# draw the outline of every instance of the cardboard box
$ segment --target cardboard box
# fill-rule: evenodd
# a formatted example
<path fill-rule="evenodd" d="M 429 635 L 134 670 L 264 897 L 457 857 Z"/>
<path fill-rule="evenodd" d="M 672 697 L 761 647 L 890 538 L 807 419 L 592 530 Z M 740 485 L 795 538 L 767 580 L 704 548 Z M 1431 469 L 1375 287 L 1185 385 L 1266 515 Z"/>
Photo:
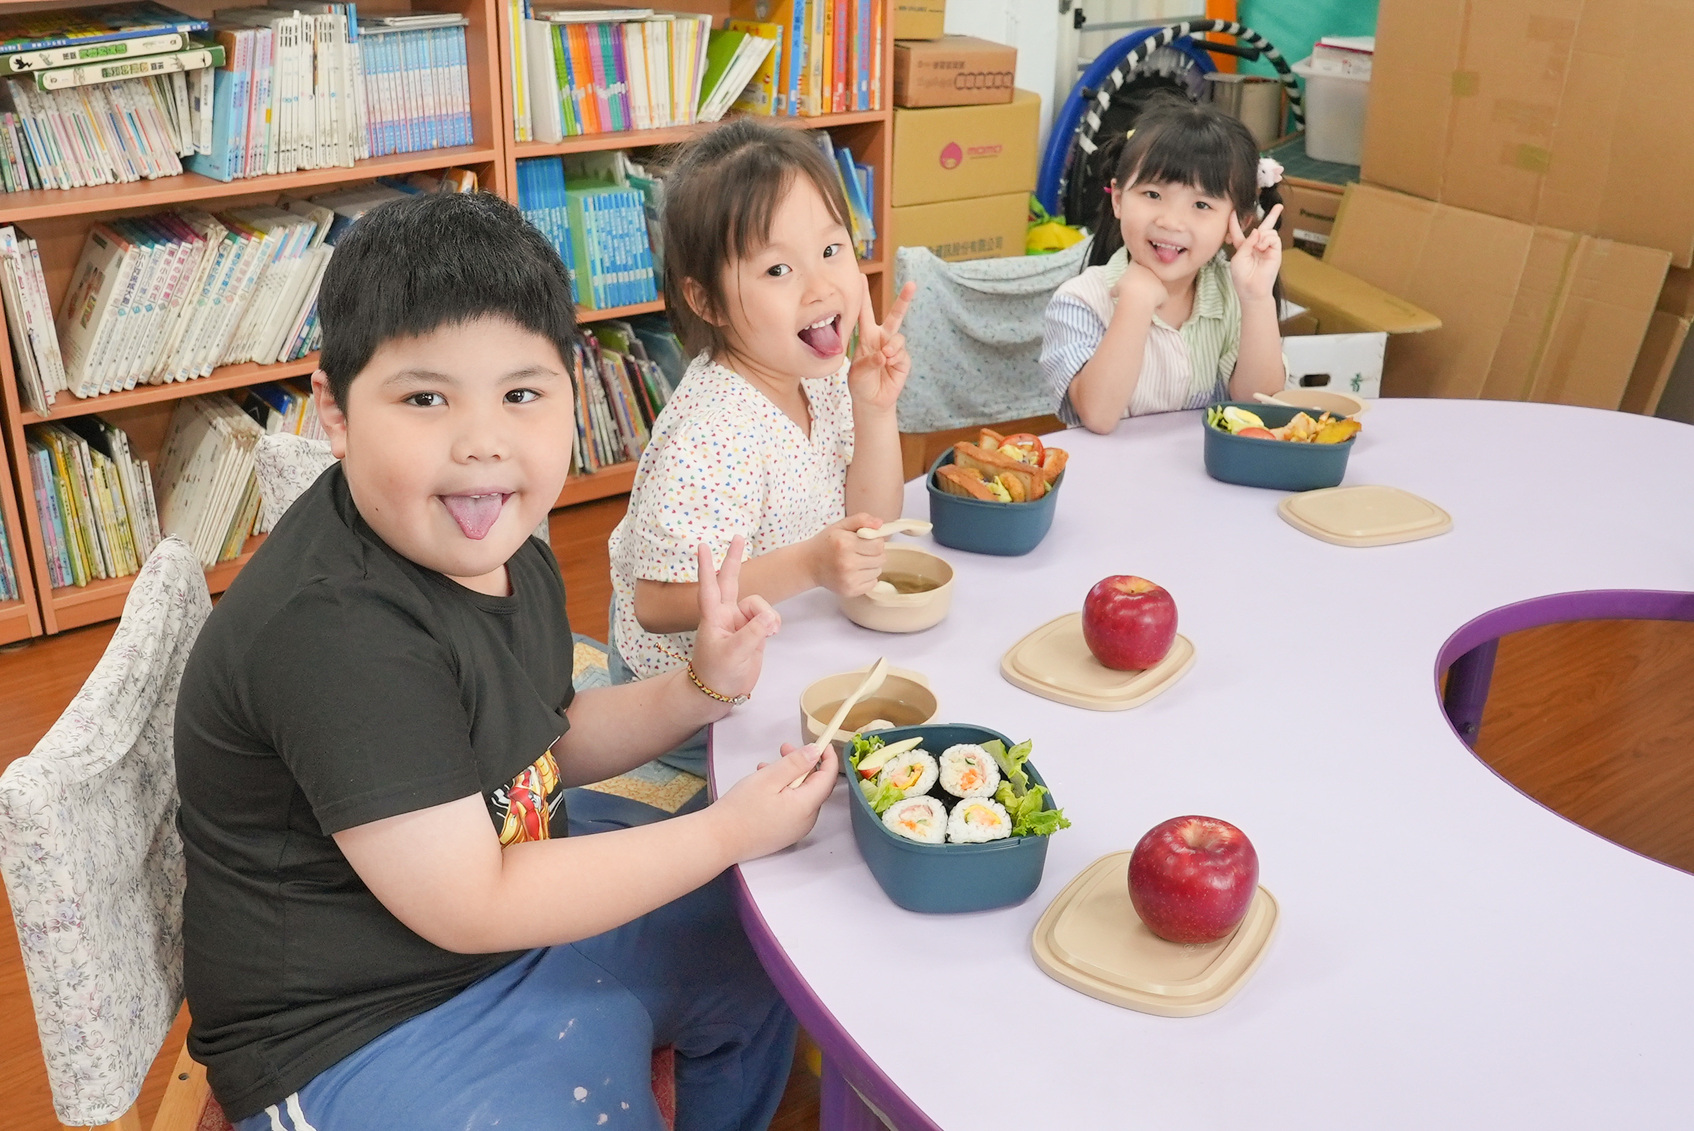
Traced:
<path fill-rule="evenodd" d="M 1278 187 L 1284 203 L 1280 232 L 1284 249 L 1297 248 L 1321 259 L 1327 247 L 1342 197 L 1342 186 L 1290 177 L 1286 177 Z"/>
<path fill-rule="evenodd" d="M 1669 270 L 1656 309 L 1685 318 L 1694 318 L 1694 270 L 1674 267 Z"/>
<path fill-rule="evenodd" d="M 1367 398 L 1379 397 L 1388 334 L 1384 332 L 1284 336 L 1283 353 L 1288 366 L 1287 388 L 1316 388 L 1348 393 Z"/>
<path fill-rule="evenodd" d="M 1036 177 L 1039 96 L 1019 89 L 1010 102 L 1000 105 L 894 110 L 892 204 L 896 207 L 1033 190 Z"/>
<path fill-rule="evenodd" d="M 893 247 L 924 246 L 944 260 L 954 261 L 1025 254 L 1025 243 L 1029 220 L 1029 195 L 1026 190 L 994 196 L 891 208 Z"/>
<path fill-rule="evenodd" d="M 894 105 L 907 108 L 938 107 L 1002 103 L 1012 101 L 1017 55 L 1016 48 L 969 36 L 949 35 L 939 39 L 896 42 L 894 65 Z"/>
<path fill-rule="evenodd" d="M 1620 410 L 1652 416 L 1658 408 L 1669 380 L 1683 350 L 1691 324 L 1691 319 L 1660 311 L 1654 311 L 1634 368 L 1619 406 Z"/>
<path fill-rule="evenodd" d="M 1517 222 L 1363 185 L 1348 186 L 1324 262 L 1436 314 L 1443 324 L 1438 331 L 1394 339 L 1387 350 L 1383 387 L 1387 395 L 1539 400 L 1616 408 L 1633 369 L 1669 262 L 1669 253 Z"/>
<path fill-rule="evenodd" d="M 945 0 L 893 0 L 893 36 L 895 40 L 914 39 L 936 39 L 944 35 L 945 11 Z"/>
<path fill-rule="evenodd" d="M 1293 248 L 1284 255 L 1282 280 L 1286 297 L 1295 312 L 1281 320 L 1284 356 L 1288 364 L 1288 387 L 1333 389 L 1372 398 L 1380 394 L 1386 346 L 1390 335 L 1415 334 L 1441 327 L 1436 316 L 1299 250 Z"/>
<path fill-rule="evenodd" d="M 1694 260 L 1694 116 L 1674 109 L 1694 105 L 1694 68 L 1681 63 L 1694 57 L 1694 10 L 1687 5 L 1641 0 L 1381 0 L 1362 165 L 1364 180 L 1433 200 L 1503 218 L 1667 250 L 1680 268 Z M 1642 29 L 1651 29 L 1648 55 L 1642 55 Z M 1676 61 L 1652 67 L 1651 59 Z"/>

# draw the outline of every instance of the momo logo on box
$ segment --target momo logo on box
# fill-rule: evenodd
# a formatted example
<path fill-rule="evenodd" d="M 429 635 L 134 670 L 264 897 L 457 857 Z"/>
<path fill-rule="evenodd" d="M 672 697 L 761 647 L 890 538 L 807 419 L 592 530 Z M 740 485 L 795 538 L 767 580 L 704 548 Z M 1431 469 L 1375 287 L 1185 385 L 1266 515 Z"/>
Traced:
<path fill-rule="evenodd" d="M 964 152 L 961 146 L 955 142 L 949 142 L 942 149 L 939 156 L 939 162 L 942 168 L 950 170 L 958 167 L 964 159 Z"/>

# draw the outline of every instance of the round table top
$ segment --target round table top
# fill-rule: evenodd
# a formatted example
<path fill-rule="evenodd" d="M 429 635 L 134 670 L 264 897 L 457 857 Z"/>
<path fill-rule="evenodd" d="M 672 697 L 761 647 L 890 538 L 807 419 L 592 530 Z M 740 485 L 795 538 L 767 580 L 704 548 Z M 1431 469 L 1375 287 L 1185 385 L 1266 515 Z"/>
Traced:
<path fill-rule="evenodd" d="M 1027 557 L 991 558 L 936 547 L 957 569 L 953 612 L 939 627 L 904 637 L 856 628 L 818 591 L 787 603 L 754 701 L 714 728 L 714 778 L 732 782 L 799 733 L 798 693 L 815 678 L 863 667 L 878 656 L 928 675 L 941 701 L 939 721 L 975 722 L 1035 743 L 1032 756 L 1075 826 L 1053 837 L 1040 890 L 1021 905 L 985 913 L 927 916 L 898 909 L 877 886 L 852 841 L 844 781 L 798 847 L 742 866 L 750 898 L 796 971 L 845 1032 L 927 1118 L 943 1128 L 1172 1126 L 1203 1112 L 1209 1125 L 1250 1127 L 1668 1126 L 1690 1118 L 1687 1072 L 1694 1055 L 1694 877 L 1610 843 L 1526 798 L 1472 755 L 1444 720 L 1437 688 L 1437 653 L 1459 626 L 1502 605 L 1548 594 L 1599 589 L 1694 591 L 1694 429 L 1626 414 L 1517 403 L 1385 400 L 1365 416 L 1345 482 L 1401 486 L 1452 513 L 1453 532 L 1425 541 L 1365 550 L 1328 545 L 1296 531 L 1275 513 L 1281 493 L 1216 483 L 1204 474 L 1196 412 L 1128 420 L 1107 438 L 1074 430 L 1053 441 L 1072 452 L 1051 534 Z M 1030 957 L 1032 926 L 1058 892 L 1096 857 L 1130 847 L 1156 822 L 1190 812 L 1230 820 L 1251 837 L 1282 919 L 1264 962 L 1234 1000 L 1207 1016 L 1171 1020 L 1104 1004 L 1048 978 Z M 1111 573 L 1138 573 L 1170 589 L 1198 663 L 1167 693 L 1130 712 L 1100 713 L 1056 704 L 1014 688 L 999 675 L 1000 656 L 1029 630 L 1080 606 L 1091 584 Z M 923 480 L 908 484 L 906 514 L 928 514 Z"/>

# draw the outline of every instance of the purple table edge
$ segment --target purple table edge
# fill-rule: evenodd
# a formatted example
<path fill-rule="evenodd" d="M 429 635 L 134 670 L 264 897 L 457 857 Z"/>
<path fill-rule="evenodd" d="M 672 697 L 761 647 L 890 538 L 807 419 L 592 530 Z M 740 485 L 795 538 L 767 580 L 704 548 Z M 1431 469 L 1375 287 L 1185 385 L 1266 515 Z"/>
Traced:
<path fill-rule="evenodd" d="M 898 1131 L 942 1131 L 869 1057 L 806 983 L 768 926 L 738 866 L 732 869 L 731 887 L 745 933 L 772 982 L 823 1054 L 820 1092 L 820 1131 L 880 1131 L 883 1115 Z M 1439 649 L 1434 672 L 1438 694 L 1443 674 L 1448 677 L 1442 705 L 1451 727 L 1468 748 L 1474 744 L 1487 698 L 1499 638 L 1508 634 L 1556 623 L 1609 619 L 1694 621 L 1694 593 L 1650 590 L 1594 590 L 1551 595 L 1518 602 L 1487 612 L 1457 629 Z M 708 732 L 708 766 L 712 765 L 713 735 Z M 715 774 L 709 782 L 714 800 L 717 792 Z"/>

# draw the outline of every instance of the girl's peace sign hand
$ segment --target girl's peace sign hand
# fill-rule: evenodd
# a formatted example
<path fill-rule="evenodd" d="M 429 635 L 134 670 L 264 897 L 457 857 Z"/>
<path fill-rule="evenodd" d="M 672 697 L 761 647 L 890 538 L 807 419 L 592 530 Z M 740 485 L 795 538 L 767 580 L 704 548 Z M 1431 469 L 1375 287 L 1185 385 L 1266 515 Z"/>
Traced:
<path fill-rule="evenodd" d="M 751 693 L 761 670 L 765 640 L 780 629 L 781 617 L 762 596 L 738 597 L 738 582 L 745 540 L 739 535 L 732 540 L 721 569 L 714 569 L 711 548 L 703 543 L 697 547 L 699 624 L 692 655 L 696 676 L 709 687 L 730 698 Z"/>
<path fill-rule="evenodd" d="M 1277 203 L 1255 228 L 1250 236 L 1244 233 L 1236 213 L 1230 212 L 1228 238 L 1234 251 L 1229 262 L 1232 283 L 1240 299 L 1244 301 L 1269 299 L 1280 267 L 1282 249 L 1279 235 L 1274 226 L 1283 206 Z"/>
<path fill-rule="evenodd" d="M 849 389 L 855 405 L 892 410 L 909 374 L 910 362 L 903 336 L 898 332 L 916 289 L 916 283 L 908 281 L 894 302 L 885 320 L 879 326 L 875 321 L 867 277 L 858 325 L 857 349 L 848 374 Z"/>

